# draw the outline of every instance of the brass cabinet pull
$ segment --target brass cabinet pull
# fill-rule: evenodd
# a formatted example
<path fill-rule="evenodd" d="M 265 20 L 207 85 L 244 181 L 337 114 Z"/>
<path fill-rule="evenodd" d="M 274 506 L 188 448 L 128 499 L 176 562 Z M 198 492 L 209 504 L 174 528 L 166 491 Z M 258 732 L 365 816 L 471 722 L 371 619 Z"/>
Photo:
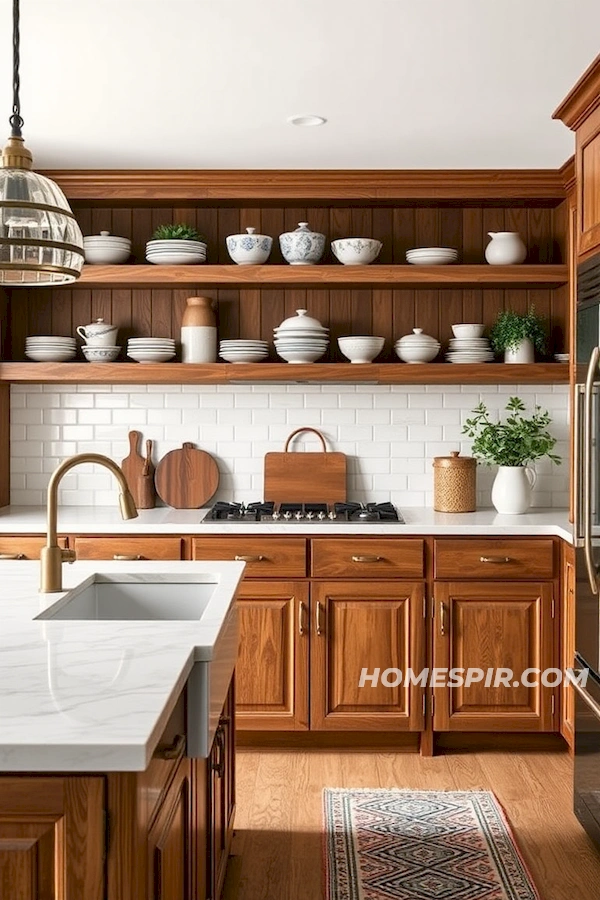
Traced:
<path fill-rule="evenodd" d="M 383 560 L 383 557 L 375 555 L 353 555 L 351 558 L 352 562 L 359 563 L 375 563 Z"/>
<path fill-rule="evenodd" d="M 305 605 L 304 601 L 300 601 L 298 609 L 298 629 L 300 636 L 304 635 L 305 631 L 304 627 L 305 615 Z"/>
<path fill-rule="evenodd" d="M 446 606 L 443 601 L 439 601 L 439 606 L 440 629 L 440 633 L 443 637 L 446 633 Z"/>
<path fill-rule="evenodd" d="M 248 563 L 260 562 L 265 560 L 265 557 L 262 555 L 235 555 L 234 560 L 237 561 L 242 561 Z"/>
<path fill-rule="evenodd" d="M 26 558 L 25 554 L 21 553 L 0 553 L 0 560 L 21 560 Z"/>
<path fill-rule="evenodd" d="M 113 560 L 118 561 L 138 561 L 143 559 L 143 555 L 127 554 L 113 554 Z"/>
<path fill-rule="evenodd" d="M 321 636 L 323 632 L 322 627 L 321 614 L 322 610 L 322 606 L 319 600 L 316 603 L 315 619 L 316 635 Z"/>
<path fill-rule="evenodd" d="M 218 750 L 218 756 L 216 762 L 212 762 L 211 766 L 212 770 L 216 772 L 219 779 L 223 778 L 225 770 L 225 735 L 221 724 L 220 723 L 215 734 L 215 740 Z"/>
<path fill-rule="evenodd" d="M 480 563 L 499 564 L 506 564 L 512 561 L 511 557 L 503 556 L 480 556 Z"/>
<path fill-rule="evenodd" d="M 172 744 L 157 751 L 157 755 L 164 760 L 172 760 L 177 759 L 184 753 L 186 742 L 186 737 L 182 734 L 177 734 Z"/>

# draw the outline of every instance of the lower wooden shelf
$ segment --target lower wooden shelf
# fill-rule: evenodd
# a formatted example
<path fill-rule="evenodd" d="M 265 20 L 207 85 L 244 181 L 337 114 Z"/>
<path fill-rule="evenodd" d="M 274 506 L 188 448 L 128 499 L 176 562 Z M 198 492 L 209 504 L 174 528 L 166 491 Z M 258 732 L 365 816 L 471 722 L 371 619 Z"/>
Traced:
<path fill-rule="evenodd" d="M 68 384 L 84 383 L 95 384 L 178 384 L 293 383 L 422 384 L 478 384 L 567 383 L 569 379 L 569 364 L 547 363 L 525 364 L 460 364 L 436 363 L 411 365 L 402 363 L 391 363 L 356 365 L 348 363 L 317 363 L 306 365 L 292 365 L 285 363 L 266 363 L 239 365 L 220 363 L 204 365 L 169 363 L 146 365 L 134 363 L 118 363 L 95 365 L 87 363 L 58 363 L 0 362 L 0 382 Z"/>

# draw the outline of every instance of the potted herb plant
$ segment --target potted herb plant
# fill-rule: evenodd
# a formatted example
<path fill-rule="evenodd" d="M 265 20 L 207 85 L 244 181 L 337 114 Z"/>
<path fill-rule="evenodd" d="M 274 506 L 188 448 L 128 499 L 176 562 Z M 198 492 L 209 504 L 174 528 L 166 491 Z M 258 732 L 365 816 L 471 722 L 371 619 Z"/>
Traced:
<path fill-rule="evenodd" d="M 536 474 L 530 463 L 548 456 L 554 463 L 560 464 L 560 457 L 552 452 L 557 440 L 546 430 L 551 421 L 550 414 L 537 405 L 531 418 L 524 417 L 525 405 L 519 397 L 510 397 L 505 409 L 507 414 L 505 421 L 492 421 L 486 405 L 482 402 L 472 412 L 474 418 L 467 419 L 462 432 L 473 439 L 472 454 L 487 465 L 496 464 L 499 468 L 493 485 L 491 498 L 494 506 L 500 514 L 522 514 L 530 507 L 532 491 L 536 481 Z"/>
<path fill-rule="evenodd" d="M 497 352 L 504 352 L 504 363 L 533 363 L 535 350 L 543 354 L 546 348 L 546 334 L 543 321 L 535 312 L 533 305 L 526 314 L 521 314 L 511 310 L 506 310 L 499 313 L 495 324 L 491 329 L 490 338 L 493 349 Z"/>
<path fill-rule="evenodd" d="M 206 245 L 205 238 L 192 226 L 185 224 L 164 224 L 156 228 L 152 239 L 146 243 L 146 260 L 154 264 L 173 265 L 202 263 L 206 261 Z"/>

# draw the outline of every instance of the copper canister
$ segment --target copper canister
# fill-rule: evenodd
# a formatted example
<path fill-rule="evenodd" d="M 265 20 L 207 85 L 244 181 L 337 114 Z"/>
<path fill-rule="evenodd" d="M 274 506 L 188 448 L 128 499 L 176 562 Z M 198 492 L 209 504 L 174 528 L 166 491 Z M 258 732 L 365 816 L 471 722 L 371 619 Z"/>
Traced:
<path fill-rule="evenodd" d="M 451 513 L 472 512 L 476 510 L 476 470 L 477 460 L 471 457 L 461 457 L 458 451 L 452 451 L 449 457 L 435 457 L 433 461 L 434 475 L 434 507 L 436 511 Z"/>

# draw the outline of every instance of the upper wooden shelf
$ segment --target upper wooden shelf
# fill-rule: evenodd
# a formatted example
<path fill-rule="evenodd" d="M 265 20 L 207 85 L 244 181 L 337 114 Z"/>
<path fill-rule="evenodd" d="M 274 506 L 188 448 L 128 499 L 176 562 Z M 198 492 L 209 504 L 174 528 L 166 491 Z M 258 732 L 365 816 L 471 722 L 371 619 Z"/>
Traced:
<path fill-rule="evenodd" d="M 242 365 L 220 363 L 205 365 L 170 363 L 151 365 L 131 363 L 92 365 L 88 363 L 59 363 L 1 362 L 0 367 L 0 382 L 27 383 L 88 384 L 222 384 L 233 383 L 360 383 L 383 384 L 538 384 L 566 383 L 569 379 L 569 366 L 555 363 L 517 364 L 490 363 L 465 365 L 441 363 L 411 365 L 402 363 L 355 365 L 348 363 L 318 363 L 306 365 L 292 365 L 285 363 L 265 363 Z"/>
<path fill-rule="evenodd" d="M 70 287 L 170 285 L 208 285 L 238 287 L 267 285 L 271 286 L 312 287 L 346 286 L 350 287 L 358 285 L 451 288 L 462 286 L 543 286 L 554 287 L 568 282 L 568 269 L 566 265 L 544 264 L 509 266 L 471 265 L 432 266 L 390 265 L 349 266 L 333 265 L 298 266 L 280 265 L 246 266 L 228 265 L 164 266 L 144 265 L 84 266 L 81 278 Z"/>

